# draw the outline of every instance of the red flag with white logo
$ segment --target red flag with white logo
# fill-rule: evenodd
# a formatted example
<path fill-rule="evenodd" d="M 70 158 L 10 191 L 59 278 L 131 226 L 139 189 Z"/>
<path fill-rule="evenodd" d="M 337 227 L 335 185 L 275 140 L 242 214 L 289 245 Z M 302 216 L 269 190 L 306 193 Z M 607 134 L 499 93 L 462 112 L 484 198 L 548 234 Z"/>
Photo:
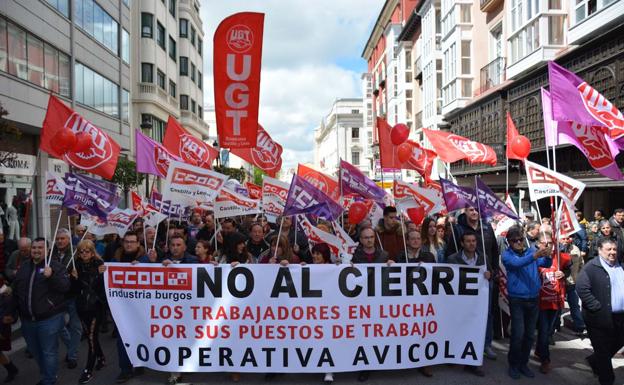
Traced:
<path fill-rule="evenodd" d="M 268 133 L 259 123 L 256 128 L 258 133 L 256 146 L 251 148 L 232 148 L 230 152 L 235 155 L 259 168 L 271 177 L 275 177 L 278 171 L 281 169 L 282 161 L 281 157 L 283 149 L 281 145 L 272 139 Z"/>
<path fill-rule="evenodd" d="M 481 143 L 472 141 L 464 137 L 448 132 L 431 130 L 423 128 L 424 132 L 440 158 L 447 163 L 452 163 L 461 160 L 465 160 L 470 163 L 484 163 L 494 166 L 497 162 L 496 154 L 492 147 L 486 145 Z"/>
<path fill-rule="evenodd" d="M 418 143 L 409 139 L 407 143 L 411 146 L 412 154 L 408 161 L 402 163 L 401 168 L 406 169 L 412 169 L 417 171 L 424 179 L 426 181 L 430 180 L 434 162 L 437 155 L 435 151 L 423 147 Z"/>
<path fill-rule="evenodd" d="M 256 146 L 257 136 L 263 33 L 264 13 L 243 12 L 229 16 L 220 23 L 215 32 L 213 43 L 214 47 L 213 56 L 214 96 L 217 128 L 220 146 L 226 148 L 252 148 Z"/>
<path fill-rule="evenodd" d="M 245 182 L 245 187 L 247 188 L 249 195 L 250 198 L 255 199 L 262 199 L 262 187 L 250 182 Z"/>
<path fill-rule="evenodd" d="M 395 146 L 391 141 L 391 133 L 392 127 L 382 118 L 377 117 L 377 125 L 379 145 L 381 167 L 384 168 L 400 169 L 402 165 L 398 157 L 398 146 Z"/>
<path fill-rule="evenodd" d="M 220 218 L 262 213 L 261 212 L 261 201 L 258 199 L 252 199 L 227 188 L 223 188 L 219 193 L 214 204 L 214 214 L 215 218 Z"/>
<path fill-rule="evenodd" d="M 50 95 L 46 115 L 42 125 L 40 145 L 40 149 L 52 156 L 60 159 L 77 168 L 100 176 L 107 179 L 111 179 L 115 171 L 120 151 L 120 146 L 103 130 L 97 127 L 52 95 Z M 71 150 L 65 152 L 59 148 L 58 135 L 65 130 L 70 130 L 76 135 L 86 135 L 89 146 L 78 152 Z"/>
<path fill-rule="evenodd" d="M 298 164 L 297 175 L 301 177 L 306 181 L 322 192 L 336 202 L 340 203 L 340 186 L 337 179 L 302 164 Z"/>
<path fill-rule="evenodd" d="M 192 135 L 182 127 L 176 119 L 169 115 L 163 142 L 164 147 L 172 154 L 178 157 L 186 163 L 204 168 L 210 168 L 213 162 L 219 155 L 218 151 L 204 142 L 200 139 Z"/>

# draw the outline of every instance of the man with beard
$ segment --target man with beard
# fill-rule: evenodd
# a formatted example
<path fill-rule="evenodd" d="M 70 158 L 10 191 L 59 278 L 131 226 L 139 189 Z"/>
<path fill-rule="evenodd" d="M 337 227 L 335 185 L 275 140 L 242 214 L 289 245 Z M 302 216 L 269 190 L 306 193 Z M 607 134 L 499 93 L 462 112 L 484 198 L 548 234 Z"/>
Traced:
<path fill-rule="evenodd" d="M 375 230 L 377 234 L 377 241 L 380 248 L 388 253 L 390 259 L 396 259 L 403 249 L 403 232 L 396 207 L 388 206 L 383 209 L 383 217 L 379 222 Z"/>

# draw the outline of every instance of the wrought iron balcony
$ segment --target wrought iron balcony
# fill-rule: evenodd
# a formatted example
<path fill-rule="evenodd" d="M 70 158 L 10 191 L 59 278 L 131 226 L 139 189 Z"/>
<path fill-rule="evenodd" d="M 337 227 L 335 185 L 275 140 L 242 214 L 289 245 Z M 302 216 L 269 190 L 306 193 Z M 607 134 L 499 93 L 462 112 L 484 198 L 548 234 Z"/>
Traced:
<path fill-rule="evenodd" d="M 503 0 L 480 0 L 480 7 L 481 11 L 485 12 L 489 12 L 495 9 L 501 4 L 505 1 Z"/>
<path fill-rule="evenodd" d="M 481 78 L 480 88 L 479 92 L 480 94 L 493 87 L 502 83 L 505 79 L 505 58 L 499 57 L 489 63 L 480 70 L 480 80 Z"/>

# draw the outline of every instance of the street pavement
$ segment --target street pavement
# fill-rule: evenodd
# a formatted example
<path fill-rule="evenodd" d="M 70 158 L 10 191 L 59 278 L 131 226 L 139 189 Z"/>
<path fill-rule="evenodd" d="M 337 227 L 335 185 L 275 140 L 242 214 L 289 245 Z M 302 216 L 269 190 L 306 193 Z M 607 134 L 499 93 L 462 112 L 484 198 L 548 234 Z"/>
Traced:
<path fill-rule="evenodd" d="M 519 384 L 549 385 L 587 385 L 598 384 L 584 358 L 591 353 L 591 346 L 588 339 L 581 340 L 572 334 L 567 328 L 556 334 L 556 345 L 551 347 L 552 370 L 547 376 L 538 372 L 539 364 L 532 358 L 530 366 L 536 374 L 536 379 L 523 378 L 519 380 L 514 380 L 507 376 L 506 354 L 508 349 L 508 340 L 494 341 L 494 347 L 498 354 L 498 360 L 485 360 L 484 365 L 485 377 L 480 378 L 466 372 L 460 366 L 442 365 L 433 367 L 433 378 L 425 378 L 416 369 L 373 372 L 366 385 L 386 384 L 481 385 Z M 13 383 L 17 385 L 35 385 L 38 381 L 38 369 L 34 360 L 27 357 L 23 338 L 17 338 L 13 343 L 13 349 L 9 355 L 21 372 Z M 97 371 L 90 383 L 96 385 L 108 385 L 113 384 L 118 373 L 116 347 L 116 342 L 109 332 L 101 336 L 101 340 L 108 364 L 101 371 Z M 58 384 L 77 384 L 83 366 L 86 362 L 87 343 L 85 339 L 81 344 L 78 368 L 70 370 L 66 367 L 65 362 L 61 363 Z M 228 373 L 203 373 L 183 375 L 182 384 L 232 384 Z M 278 376 L 270 382 L 277 384 L 322 384 L 323 374 L 288 374 Z M 133 378 L 126 384 L 165 384 L 168 377 L 166 373 L 146 370 L 144 374 Z M 616 369 L 616 385 L 624 384 L 624 356 L 618 354 L 614 361 Z M 338 384 L 360 384 L 357 380 L 357 373 L 336 373 L 334 382 Z M 243 374 L 239 384 L 266 384 L 263 374 Z M 65 348 L 61 342 L 60 357 L 65 358 Z M 0 368 L 0 384 L 6 373 Z"/>

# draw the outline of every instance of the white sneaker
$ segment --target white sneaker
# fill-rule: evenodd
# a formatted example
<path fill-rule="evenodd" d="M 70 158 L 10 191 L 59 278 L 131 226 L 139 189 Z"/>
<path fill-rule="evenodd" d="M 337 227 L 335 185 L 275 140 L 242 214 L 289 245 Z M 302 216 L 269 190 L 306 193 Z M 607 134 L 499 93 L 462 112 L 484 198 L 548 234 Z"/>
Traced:
<path fill-rule="evenodd" d="M 334 373 L 326 373 L 324 377 L 324 382 L 328 382 L 330 383 L 334 381 L 333 374 Z"/>
<path fill-rule="evenodd" d="M 484 349 L 484 356 L 489 359 L 492 360 L 496 360 L 497 358 L 497 353 L 493 350 L 491 346 L 486 346 Z"/>

